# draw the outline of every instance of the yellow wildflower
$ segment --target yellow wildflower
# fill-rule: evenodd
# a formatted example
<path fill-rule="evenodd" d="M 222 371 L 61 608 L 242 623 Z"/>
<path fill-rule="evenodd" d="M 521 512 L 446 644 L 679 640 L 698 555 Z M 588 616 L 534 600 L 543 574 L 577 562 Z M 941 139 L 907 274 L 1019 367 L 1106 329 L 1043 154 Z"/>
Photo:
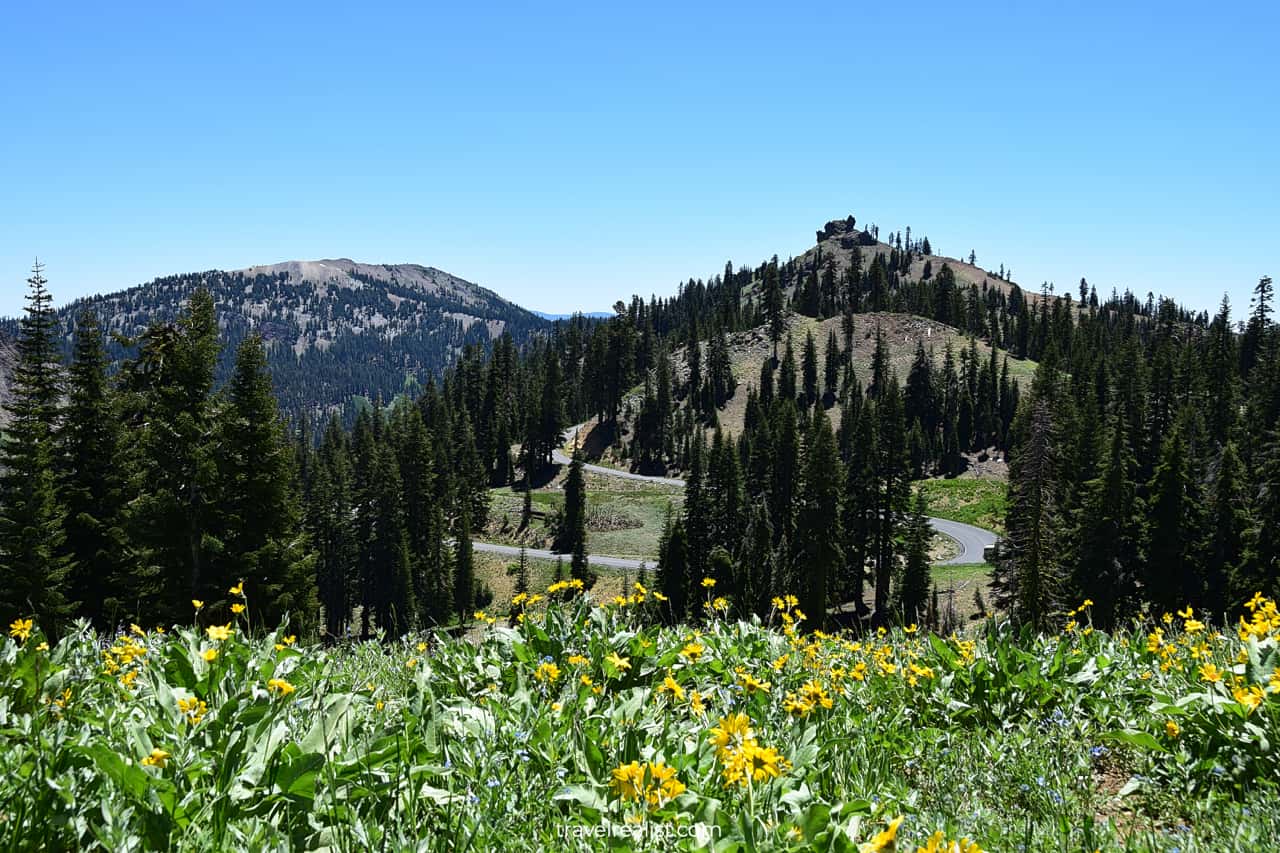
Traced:
<path fill-rule="evenodd" d="M 24 620 L 20 618 L 13 621 L 10 626 L 9 635 L 20 643 L 26 641 L 31 635 L 33 628 L 33 619 L 29 618 Z"/>
<path fill-rule="evenodd" d="M 749 739 L 737 748 L 729 751 L 724 760 L 723 774 L 726 788 L 735 784 L 746 786 L 752 782 L 760 782 L 779 777 L 789 766 L 789 762 L 772 747 L 762 747 L 753 739 Z"/>
<path fill-rule="evenodd" d="M 242 580 L 229 589 L 229 594 L 238 596 L 243 595 L 243 580 Z"/>
<path fill-rule="evenodd" d="M 659 693 L 670 693 L 676 701 L 683 701 L 685 695 L 685 691 L 677 681 L 669 674 L 664 679 L 663 683 L 658 690 Z"/>
<path fill-rule="evenodd" d="M 754 735 L 749 717 L 741 713 L 734 713 L 721 718 L 717 726 L 710 730 L 711 741 L 716 748 L 718 757 L 724 760 L 730 750 L 735 748 L 746 742 L 754 740 Z"/>
<path fill-rule="evenodd" d="M 1208 683 L 1216 683 L 1221 681 L 1222 677 L 1221 671 L 1212 663 L 1207 663 L 1200 667 L 1199 672 L 1202 680 Z"/>
<path fill-rule="evenodd" d="M 177 703 L 179 711 L 184 714 L 189 721 L 193 724 L 199 724 L 207 713 L 207 703 L 193 697 L 186 699 L 178 699 Z"/>
<path fill-rule="evenodd" d="M 631 669 L 631 664 L 628 658 L 621 657 L 616 652 L 612 652 L 604 659 L 620 672 Z"/>
<path fill-rule="evenodd" d="M 656 763 L 650 762 L 643 764 L 633 761 L 613 769 L 611 787 L 621 800 L 642 802 L 652 809 L 672 800 L 686 790 L 686 786 L 677 778 L 675 769 L 660 761 Z"/>
<path fill-rule="evenodd" d="M 268 689 L 282 696 L 288 695 L 294 692 L 296 688 L 291 684 L 283 679 L 273 678 L 267 682 Z"/>
<path fill-rule="evenodd" d="M 693 663 L 697 663 L 699 659 L 705 650 L 704 646 L 695 642 L 689 642 L 681 650 L 680 655 Z"/>
<path fill-rule="evenodd" d="M 716 585 L 716 579 L 709 577 L 704 577 L 701 582 L 701 587 L 708 589 L 714 588 Z"/>
<path fill-rule="evenodd" d="M 1251 685 L 1247 688 L 1241 687 L 1237 687 L 1233 689 L 1233 697 L 1238 703 L 1247 708 L 1247 712 L 1251 713 L 1257 709 L 1264 699 L 1264 693 L 1262 689 L 1256 685 Z"/>
<path fill-rule="evenodd" d="M 1165 731 L 1168 737 L 1173 738 L 1178 738 L 1180 734 L 1180 726 L 1173 720 L 1167 720 L 1165 723 Z"/>
<path fill-rule="evenodd" d="M 210 648 L 203 651 L 202 656 L 206 662 L 213 662 L 218 656 L 218 649 Z"/>
<path fill-rule="evenodd" d="M 218 641 L 224 641 L 228 639 L 232 630 L 229 624 L 222 626 L 209 626 L 206 630 L 207 635 L 211 640 Z"/>
<path fill-rule="evenodd" d="M 159 748 L 154 748 L 150 754 L 144 757 L 141 761 L 142 766 L 147 766 L 163 768 L 171 754 L 166 751 Z"/>
<path fill-rule="evenodd" d="M 860 845 L 859 849 L 860 853 L 878 853 L 882 851 L 894 849 L 896 834 L 903 820 L 903 816 L 899 816 L 888 822 L 886 829 L 875 835 L 871 840 Z"/>
<path fill-rule="evenodd" d="M 204 601 L 196 599 L 192 599 L 191 602 L 195 610 L 201 610 L 204 606 Z"/>
<path fill-rule="evenodd" d="M 241 603 L 235 603 L 230 606 L 231 613 L 239 615 L 237 614 L 243 613 L 245 609 L 245 605 Z"/>
<path fill-rule="evenodd" d="M 541 682 L 553 683 L 560 677 L 561 673 L 560 669 L 555 663 L 549 662 L 543 662 L 537 668 L 535 672 L 535 678 Z"/>

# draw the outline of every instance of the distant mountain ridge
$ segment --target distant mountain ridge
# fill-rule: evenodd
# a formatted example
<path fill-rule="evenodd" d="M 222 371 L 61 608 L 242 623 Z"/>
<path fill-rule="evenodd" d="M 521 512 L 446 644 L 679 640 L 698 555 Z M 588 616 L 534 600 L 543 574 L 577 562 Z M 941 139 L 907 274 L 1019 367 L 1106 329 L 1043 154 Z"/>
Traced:
<path fill-rule="evenodd" d="M 579 315 L 589 319 L 606 319 L 614 316 L 614 312 L 603 312 L 605 311 L 591 312 L 558 313 L 550 313 L 539 311 L 532 312 L 541 318 L 549 321 L 566 320 Z"/>
<path fill-rule="evenodd" d="M 196 288 L 208 288 L 216 304 L 224 344 L 218 378 L 229 374 L 236 345 L 254 331 L 268 342 L 270 366 L 280 404 L 291 413 L 330 411 L 359 398 L 388 400 L 439 375 L 469 345 L 487 346 L 506 332 L 519 344 L 551 325 L 548 321 L 480 286 L 436 268 L 414 264 L 367 264 L 341 258 L 310 261 L 290 261 L 229 271 L 217 270 L 168 276 L 118 292 L 77 299 L 57 310 L 69 354 L 76 316 L 85 309 L 95 310 L 107 331 L 134 338 L 153 323 L 174 320 Z M 15 339 L 17 320 L 0 320 L 0 338 Z M 116 358 L 126 357 L 125 349 L 111 341 L 110 352 Z"/>

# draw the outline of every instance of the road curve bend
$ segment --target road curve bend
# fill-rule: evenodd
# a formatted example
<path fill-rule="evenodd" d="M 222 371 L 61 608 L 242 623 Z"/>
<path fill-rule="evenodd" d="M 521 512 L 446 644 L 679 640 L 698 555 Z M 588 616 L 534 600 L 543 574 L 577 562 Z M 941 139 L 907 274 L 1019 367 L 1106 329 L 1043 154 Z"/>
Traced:
<path fill-rule="evenodd" d="M 942 561 L 938 565 L 971 565 L 985 562 L 985 548 L 995 544 L 997 536 L 994 532 L 968 524 L 934 517 L 928 519 L 933 530 L 954 540 L 959 545 L 959 553 L 949 559 Z M 596 474 L 681 488 L 686 485 L 683 479 L 637 474 L 622 470 L 584 462 L 583 469 Z M 628 558 L 588 555 L 589 563 L 617 568 L 636 569 L 645 561 Z M 476 550 L 518 557 L 520 551 L 518 547 L 473 541 L 473 546 Z M 528 556 L 543 559 L 555 559 L 568 556 L 545 550 L 526 549 Z M 558 448 L 553 451 L 553 459 L 557 464 L 568 465 L 572 460 Z M 572 441 L 585 423 L 566 429 L 563 435 L 565 442 Z"/>

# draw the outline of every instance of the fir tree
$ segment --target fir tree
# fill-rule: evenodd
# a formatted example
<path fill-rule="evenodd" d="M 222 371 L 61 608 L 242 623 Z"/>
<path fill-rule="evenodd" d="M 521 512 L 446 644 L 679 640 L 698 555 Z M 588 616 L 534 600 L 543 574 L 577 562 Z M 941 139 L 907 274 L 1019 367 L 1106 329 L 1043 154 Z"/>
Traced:
<path fill-rule="evenodd" d="M 315 558 L 302 528 L 294 457 L 275 403 L 263 341 L 255 334 L 243 340 L 237 351 L 234 371 L 227 387 L 218 418 L 217 532 L 223 546 L 216 558 L 218 585 L 228 587 L 241 580 L 253 608 L 250 612 L 265 626 L 276 626 L 287 612 L 298 629 L 309 634 L 316 626 Z"/>
<path fill-rule="evenodd" d="M 688 611 L 689 597 L 691 588 L 688 561 L 688 543 L 683 520 L 677 517 L 673 521 L 669 512 L 667 529 L 664 535 L 664 540 L 657 572 L 657 586 L 667 599 L 666 606 L 668 618 L 673 623 L 678 623 L 684 619 Z"/>
<path fill-rule="evenodd" d="M 917 489 L 913 508 L 905 530 L 906 546 L 905 561 L 893 594 L 894 609 L 904 623 L 930 622 L 926 617 L 927 600 L 932 582 L 929 550 L 932 534 L 927 514 L 928 509 L 926 497 L 922 489 Z"/>
<path fill-rule="evenodd" d="M 1014 621 L 1041 629 L 1047 627 L 1050 616 L 1057 608 L 1062 596 L 1059 547 L 1061 458 L 1060 453 L 1061 437 L 1054 409 L 1056 376 L 1051 362 L 1041 366 L 1032 387 L 1032 397 L 1019 415 L 1022 424 L 1014 427 L 1025 436 L 1011 455 L 1008 521 L 1002 556 L 993 577 L 997 606 L 1007 611 Z"/>
<path fill-rule="evenodd" d="M 844 482 L 844 474 L 828 419 L 820 415 L 816 420 L 806 453 L 797 534 L 800 562 L 802 608 L 808 616 L 810 626 L 820 628 L 824 624 L 830 590 L 845 559 L 842 545 L 841 510 Z"/>
<path fill-rule="evenodd" d="M 590 580 L 590 572 L 586 555 L 586 496 L 582 455 L 580 449 L 575 449 L 565 484 L 565 500 L 558 549 L 571 555 L 570 573 L 573 578 L 585 581 Z"/>
<path fill-rule="evenodd" d="M 128 491 L 138 496 L 127 507 L 127 526 L 133 546 L 130 601 L 135 614 L 171 624 L 189 618 L 192 598 L 206 601 L 210 610 L 225 610 L 227 591 L 210 562 L 222 546 L 214 532 L 217 497 L 217 446 L 211 393 L 220 346 L 213 300 L 207 290 L 197 290 L 175 325 L 155 325 L 142 336 L 138 357 L 125 367 L 125 386 L 129 393 L 128 409 L 138 458 Z"/>
<path fill-rule="evenodd" d="M 1244 539 L 1248 527 L 1247 504 L 1243 493 L 1244 471 L 1234 443 L 1228 440 L 1218 456 L 1209 507 L 1210 518 L 1207 541 L 1204 548 L 1205 607 L 1211 613 L 1217 615 L 1227 614 L 1231 606 L 1238 606 L 1251 597 L 1253 591 L 1231 588 L 1244 554 Z"/>
<path fill-rule="evenodd" d="M 802 355 L 803 398 L 805 407 L 813 407 L 818 399 L 818 361 L 815 341 L 811 332 L 807 332 Z"/>
<path fill-rule="evenodd" d="M 78 614 L 89 619 L 98 630 L 108 630 L 127 604 L 123 597 L 127 584 L 127 539 L 122 526 L 121 509 L 124 504 L 127 466 L 119 411 L 106 378 L 107 362 L 102 331 L 95 313 L 85 310 L 78 317 L 73 359 L 68 378 L 68 403 L 59 442 L 60 488 L 66 508 L 66 549 L 75 568 L 69 585 L 80 602 Z"/>
<path fill-rule="evenodd" d="M 471 537 L 471 520 L 469 507 L 464 504 L 454 531 L 455 547 L 453 583 L 454 605 L 459 621 L 465 623 L 471 617 L 475 598 L 476 581 L 474 571 L 474 558 Z"/>
<path fill-rule="evenodd" d="M 41 265 L 36 262 L 30 279 L 25 315 L 21 322 L 9 401 L 3 406 L 10 419 L 0 441 L 0 623 L 6 625 L 20 617 L 34 616 L 51 637 L 73 610 L 67 583 L 73 566 L 65 551 L 63 525 L 65 513 L 57 491 L 54 438 L 59 419 L 60 375 L 55 337 L 56 322 Z"/>

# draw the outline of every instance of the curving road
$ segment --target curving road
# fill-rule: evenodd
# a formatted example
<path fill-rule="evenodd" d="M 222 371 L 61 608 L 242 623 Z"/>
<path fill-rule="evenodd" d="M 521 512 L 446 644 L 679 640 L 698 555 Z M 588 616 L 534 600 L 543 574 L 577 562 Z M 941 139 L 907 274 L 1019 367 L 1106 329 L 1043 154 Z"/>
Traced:
<path fill-rule="evenodd" d="M 954 540 L 959 545 L 959 552 L 949 560 L 940 561 L 937 565 L 971 565 L 985 562 L 984 549 L 996 543 L 997 536 L 994 532 L 968 524 L 930 516 L 929 522 L 933 530 Z M 597 474 L 682 488 L 686 485 L 683 479 L 636 474 L 623 470 L 585 463 L 582 469 Z M 651 567 L 657 563 L 636 559 L 589 555 L 589 563 L 617 568 L 638 569 L 642 562 Z M 474 550 L 518 557 L 521 548 L 516 547 L 473 541 Z M 543 559 L 554 559 L 568 556 L 545 550 L 525 549 L 528 556 Z M 553 461 L 566 466 L 572 460 L 558 448 L 553 451 Z M 585 424 L 568 428 L 564 433 L 565 442 L 572 441 Z"/>
<path fill-rule="evenodd" d="M 642 562 L 650 569 L 656 567 L 656 559 L 646 560 L 596 555 L 588 555 L 587 559 L 589 564 L 625 569 L 638 570 Z M 518 547 L 473 540 L 472 545 L 473 550 L 518 558 L 522 549 Z M 567 567 L 572 555 L 554 552 L 549 550 L 526 548 L 525 552 L 528 557 L 553 561 L 563 559 Z"/>
<path fill-rule="evenodd" d="M 997 537 L 995 533 L 972 525 L 934 517 L 929 517 L 929 523 L 933 530 L 950 538 L 959 544 L 960 550 L 957 555 L 947 560 L 941 561 L 937 565 L 954 565 L 977 564 L 985 562 L 984 548 L 995 544 Z"/>

